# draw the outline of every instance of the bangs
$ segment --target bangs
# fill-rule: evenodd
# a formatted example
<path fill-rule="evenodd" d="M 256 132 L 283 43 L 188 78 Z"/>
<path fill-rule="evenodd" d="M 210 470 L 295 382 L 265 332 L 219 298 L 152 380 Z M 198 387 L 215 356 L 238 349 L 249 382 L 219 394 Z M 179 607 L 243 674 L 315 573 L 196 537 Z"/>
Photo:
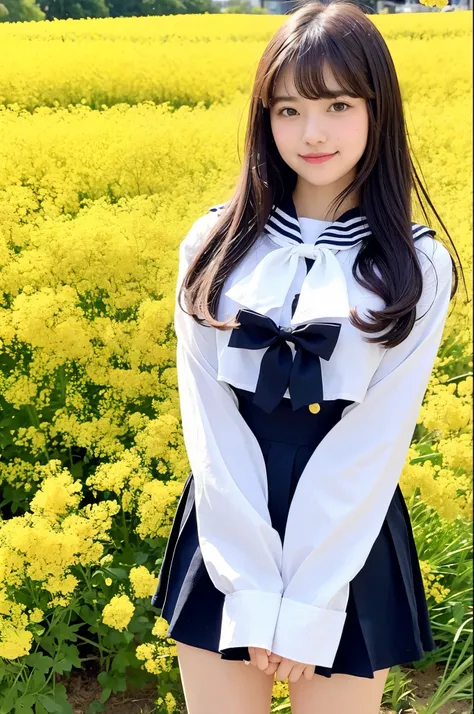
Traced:
<path fill-rule="evenodd" d="M 342 42 L 323 31 L 319 28 L 316 32 L 311 28 L 302 39 L 297 49 L 292 51 L 280 61 L 276 59 L 269 71 L 261 92 L 261 98 L 265 108 L 271 106 L 278 77 L 287 67 L 290 71 L 297 93 L 307 99 L 331 99 L 342 93 L 355 98 L 371 99 L 375 96 L 368 82 L 365 57 L 354 37 L 346 36 Z M 324 70 L 326 62 L 332 71 L 336 80 L 340 87 L 339 91 L 333 91 L 328 88 L 324 80 Z"/>

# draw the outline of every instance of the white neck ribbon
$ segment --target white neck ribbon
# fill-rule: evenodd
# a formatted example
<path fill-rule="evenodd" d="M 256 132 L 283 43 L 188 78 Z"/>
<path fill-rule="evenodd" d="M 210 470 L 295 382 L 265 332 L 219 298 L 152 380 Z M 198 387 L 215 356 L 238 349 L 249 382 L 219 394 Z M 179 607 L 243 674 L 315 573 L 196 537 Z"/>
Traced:
<path fill-rule="evenodd" d="M 348 250 L 362 241 L 370 232 L 366 219 L 360 215 L 358 207 L 347 210 L 337 221 L 332 223 L 319 235 L 314 244 L 302 242 L 301 231 L 292 199 L 288 197 L 279 207 L 274 206 L 264 231 L 278 247 L 263 258 L 252 272 L 233 285 L 225 294 L 240 305 L 265 315 L 273 308 L 282 308 L 297 271 L 300 259 L 309 257 L 313 262 L 302 285 L 297 306 L 291 320 L 292 325 L 323 318 L 348 317 L 350 312 L 349 298 L 345 276 L 335 253 L 340 250 Z"/>

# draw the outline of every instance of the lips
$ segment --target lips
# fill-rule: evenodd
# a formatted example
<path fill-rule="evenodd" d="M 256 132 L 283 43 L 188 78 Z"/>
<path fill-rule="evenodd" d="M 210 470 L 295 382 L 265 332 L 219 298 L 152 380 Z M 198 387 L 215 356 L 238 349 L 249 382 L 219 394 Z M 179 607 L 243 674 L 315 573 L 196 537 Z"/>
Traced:
<path fill-rule="evenodd" d="M 337 152 L 332 152 L 334 153 L 313 154 L 300 155 L 304 158 L 322 158 L 327 156 L 331 156 L 335 154 Z"/>

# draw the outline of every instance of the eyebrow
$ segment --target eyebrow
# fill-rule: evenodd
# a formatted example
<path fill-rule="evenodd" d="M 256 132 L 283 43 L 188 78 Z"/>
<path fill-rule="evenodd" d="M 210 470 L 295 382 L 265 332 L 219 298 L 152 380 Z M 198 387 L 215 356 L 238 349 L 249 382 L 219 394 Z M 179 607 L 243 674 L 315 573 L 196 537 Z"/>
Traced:
<path fill-rule="evenodd" d="M 276 104 L 280 102 L 291 101 L 298 101 L 300 97 L 285 95 L 279 95 L 281 96 L 276 96 L 272 98 L 272 104 L 276 105 Z M 335 91 L 331 93 L 331 98 L 337 98 L 347 96 L 351 96 L 346 92 Z"/>

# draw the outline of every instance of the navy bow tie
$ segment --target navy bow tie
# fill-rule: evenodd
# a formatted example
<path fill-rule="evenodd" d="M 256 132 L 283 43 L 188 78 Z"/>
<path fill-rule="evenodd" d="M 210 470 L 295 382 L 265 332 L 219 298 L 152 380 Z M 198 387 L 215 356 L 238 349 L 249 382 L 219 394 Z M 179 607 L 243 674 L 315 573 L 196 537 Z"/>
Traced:
<path fill-rule="evenodd" d="M 253 403 L 269 413 L 278 405 L 288 386 L 293 410 L 309 404 L 323 400 L 323 391 L 320 358 L 329 360 L 338 340 L 341 324 L 335 323 L 308 323 L 292 328 L 280 328 L 271 318 L 249 309 L 240 309 L 235 318 L 240 322 L 240 326 L 233 329 L 227 346 L 249 349 L 260 349 L 269 347 L 263 355 Z M 294 361 L 292 354 L 288 341 L 295 343 Z"/>

